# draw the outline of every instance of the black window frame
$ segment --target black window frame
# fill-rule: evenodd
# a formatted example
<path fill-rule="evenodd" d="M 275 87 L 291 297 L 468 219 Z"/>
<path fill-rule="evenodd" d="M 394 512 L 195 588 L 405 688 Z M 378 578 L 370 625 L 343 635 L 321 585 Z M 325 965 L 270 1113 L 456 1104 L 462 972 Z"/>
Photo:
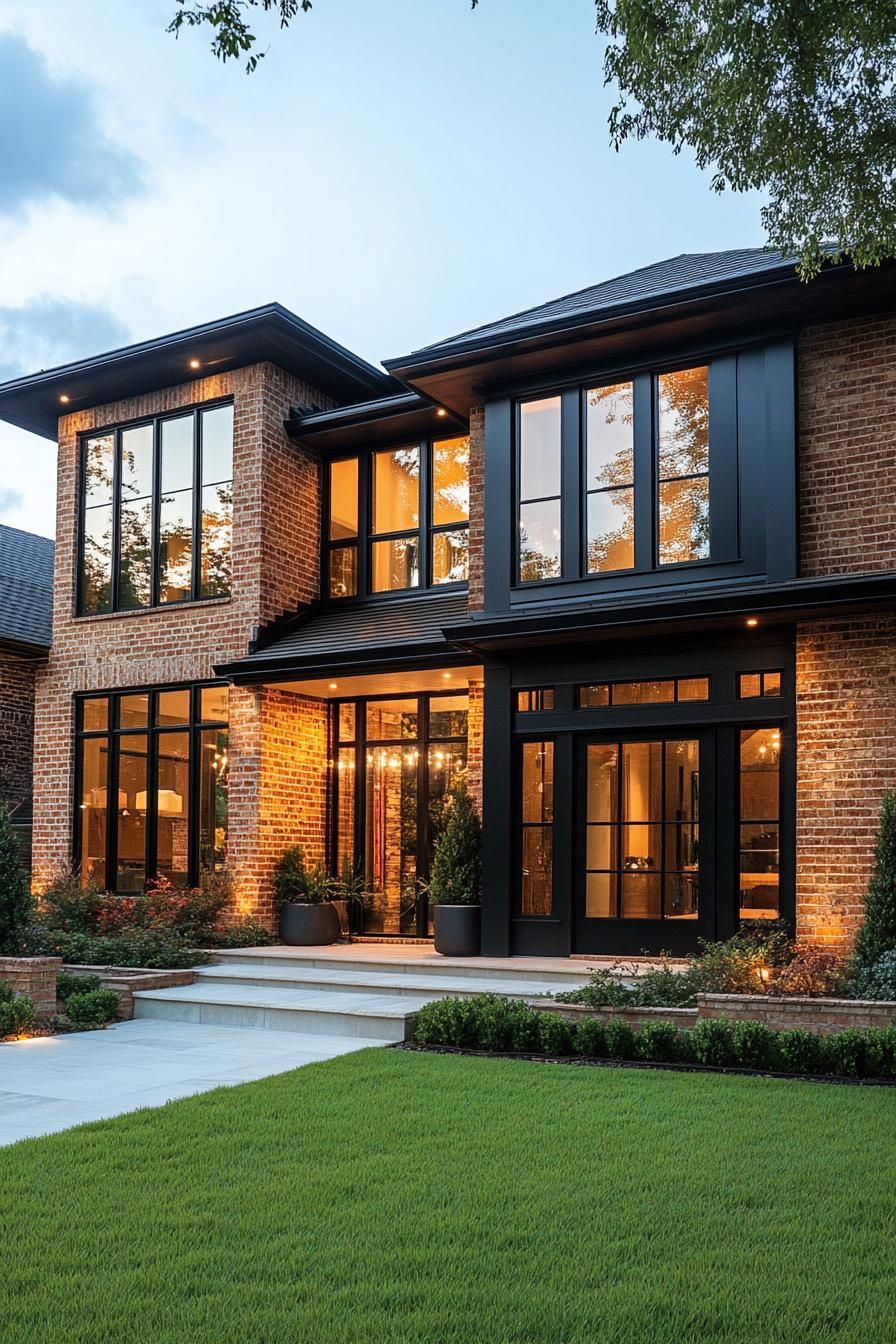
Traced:
<path fill-rule="evenodd" d="M 177 608 L 188 603 L 226 601 L 232 595 L 232 584 L 226 593 L 202 595 L 202 413 L 224 406 L 234 406 L 234 397 L 224 396 L 159 413 L 82 431 L 78 436 L 78 509 L 75 600 L 75 617 L 79 619 Z M 160 521 L 161 509 L 162 427 L 165 422 L 193 417 L 192 510 L 191 596 L 171 601 L 160 601 L 161 575 Z M 151 554 L 151 582 L 150 603 L 138 606 L 122 606 L 120 602 L 121 540 L 121 437 L 124 432 L 148 425 L 152 427 Z M 84 552 L 86 533 L 87 449 L 89 441 L 109 435 L 113 437 L 112 521 L 112 544 L 109 606 L 101 611 L 84 610 Z"/>
<path fill-rule="evenodd" d="M 81 745 L 85 740 L 105 738 L 108 744 L 106 788 L 106 821 L 105 890 L 117 895 L 118 808 L 111 806 L 111 800 L 118 798 L 119 752 L 113 745 L 119 737 L 145 735 L 147 746 L 147 796 L 156 797 L 158 776 L 158 753 L 154 746 L 158 738 L 167 734 L 188 734 L 190 739 L 188 821 L 188 885 L 198 886 L 201 878 L 199 801 L 200 797 L 200 752 L 202 731 L 223 728 L 230 734 L 229 704 L 227 720 L 201 719 L 201 694 L 203 690 L 229 688 L 229 682 L 213 679 L 209 681 L 132 686 L 78 693 L 74 698 L 75 723 L 74 815 L 72 829 L 72 861 L 76 871 L 81 868 L 83 756 Z M 156 722 L 159 695 L 171 691 L 190 691 L 189 723 L 160 725 Z M 120 701 L 123 697 L 147 694 L 147 728 L 120 726 Z M 154 807 L 147 815 L 147 826 L 144 883 L 157 878 L 157 812 Z M 109 706 L 106 729 L 84 729 L 84 707 L 88 701 L 106 700 Z"/>
<path fill-rule="evenodd" d="M 341 604 L 357 601 L 388 599 L 427 592 L 450 592 L 467 590 L 469 583 L 469 548 L 470 526 L 469 512 L 465 522 L 441 524 L 433 523 L 434 450 L 437 443 L 457 439 L 470 439 L 468 434 L 446 433 L 373 444 L 359 450 L 335 452 L 325 460 L 322 487 L 321 542 L 321 598 L 323 602 Z M 418 521 L 416 528 L 387 532 L 373 532 L 373 459 L 375 454 L 392 452 L 402 449 L 418 449 L 420 466 L 419 477 Z M 372 591 L 373 544 L 408 537 L 417 537 L 419 583 L 412 587 Z M 333 463 L 357 460 L 358 492 L 358 530 L 355 538 L 331 539 L 329 535 L 331 493 L 330 474 Z M 467 532 L 468 579 L 442 583 L 433 583 L 435 536 L 460 531 Z M 330 557 L 333 552 L 352 548 L 356 551 L 356 590 L 354 594 L 330 595 Z"/>

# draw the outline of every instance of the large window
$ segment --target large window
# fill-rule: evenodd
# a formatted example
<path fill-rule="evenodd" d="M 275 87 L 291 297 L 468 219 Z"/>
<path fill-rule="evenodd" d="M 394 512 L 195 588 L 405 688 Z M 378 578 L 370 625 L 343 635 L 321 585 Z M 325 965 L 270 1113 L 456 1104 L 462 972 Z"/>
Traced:
<path fill-rule="evenodd" d="M 227 596 L 231 582 L 232 474 L 233 405 L 219 404 L 85 437 L 81 449 L 82 494 L 78 612 L 83 615 L 145 608 L 186 600 Z"/>
<path fill-rule="evenodd" d="M 518 402 L 517 430 L 518 583 L 570 579 L 673 566 L 711 559 L 710 510 L 709 366 L 700 366 L 641 376 L 633 380 L 585 387 L 550 397 Z"/>
<path fill-rule="evenodd" d="M 465 436 L 397 447 L 331 461 L 328 466 L 327 517 L 325 532 L 326 590 L 330 598 L 396 592 L 468 581 L 469 467 L 469 441 Z"/>
<path fill-rule="evenodd" d="M 740 732 L 740 793 L 739 816 L 740 846 L 740 914 L 742 919 L 775 918 L 780 914 L 780 774 L 781 736 L 779 727 L 746 728 Z"/>
<path fill-rule="evenodd" d="M 468 696 L 463 692 L 341 702 L 333 711 L 336 746 L 331 822 L 331 857 L 337 873 L 349 866 L 363 875 L 368 892 L 363 911 L 363 928 L 367 933 L 427 935 L 431 924 L 425 893 L 434 847 L 443 827 L 454 789 L 466 775 Z"/>
<path fill-rule="evenodd" d="M 553 908 L 553 834 L 554 812 L 554 743 L 549 740 L 524 742 L 521 746 L 521 887 L 520 913 L 525 916 L 551 916 Z"/>
<path fill-rule="evenodd" d="M 196 884 L 202 872 L 221 870 L 227 857 L 228 688 L 222 684 L 152 689 L 82 697 L 77 701 L 77 805 L 74 853 L 84 882 L 92 876 L 100 886 L 122 893 L 140 891 L 148 879 L 163 876 L 176 885 Z"/>

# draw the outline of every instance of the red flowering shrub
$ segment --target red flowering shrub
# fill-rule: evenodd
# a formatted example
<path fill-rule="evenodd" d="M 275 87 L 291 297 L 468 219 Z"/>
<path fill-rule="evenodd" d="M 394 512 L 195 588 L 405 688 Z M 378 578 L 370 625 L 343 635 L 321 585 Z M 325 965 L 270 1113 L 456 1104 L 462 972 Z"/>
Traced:
<path fill-rule="evenodd" d="M 809 945 L 796 944 L 792 958 L 776 971 L 768 986 L 768 993 L 774 995 L 787 995 L 811 997 L 838 997 L 844 993 L 848 977 L 848 967 L 844 958 L 832 952 Z"/>

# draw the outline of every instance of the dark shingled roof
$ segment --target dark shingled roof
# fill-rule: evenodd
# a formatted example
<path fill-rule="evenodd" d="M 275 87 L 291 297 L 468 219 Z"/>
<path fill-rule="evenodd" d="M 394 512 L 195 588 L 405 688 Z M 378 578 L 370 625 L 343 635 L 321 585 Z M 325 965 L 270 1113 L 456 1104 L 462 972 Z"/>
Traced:
<path fill-rule="evenodd" d="M 51 638 L 54 544 L 53 540 L 0 524 L 0 642 L 35 647 L 35 651 L 49 647 Z"/>
<path fill-rule="evenodd" d="M 459 334 L 414 351 L 411 360 L 423 355 L 436 355 L 514 337 L 543 326 L 570 322 L 607 312 L 702 288 L 710 288 L 743 278 L 754 278 L 766 272 L 793 271 L 797 259 L 763 248 L 749 248 L 710 253 L 683 254 L 611 279 Z M 402 360 L 389 360 L 386 367 L 401 364 Z"/>

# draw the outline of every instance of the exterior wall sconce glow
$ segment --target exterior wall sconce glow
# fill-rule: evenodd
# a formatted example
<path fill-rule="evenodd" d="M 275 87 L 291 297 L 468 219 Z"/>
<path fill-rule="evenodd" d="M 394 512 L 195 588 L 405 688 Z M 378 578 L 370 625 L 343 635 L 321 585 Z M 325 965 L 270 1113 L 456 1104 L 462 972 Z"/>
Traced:
<path fill-rule="evenodd" d="M 751 617 L 746 619 L 746 625 L 751 628 L 758 626 L 758 619 L 754 617 Z"/>

